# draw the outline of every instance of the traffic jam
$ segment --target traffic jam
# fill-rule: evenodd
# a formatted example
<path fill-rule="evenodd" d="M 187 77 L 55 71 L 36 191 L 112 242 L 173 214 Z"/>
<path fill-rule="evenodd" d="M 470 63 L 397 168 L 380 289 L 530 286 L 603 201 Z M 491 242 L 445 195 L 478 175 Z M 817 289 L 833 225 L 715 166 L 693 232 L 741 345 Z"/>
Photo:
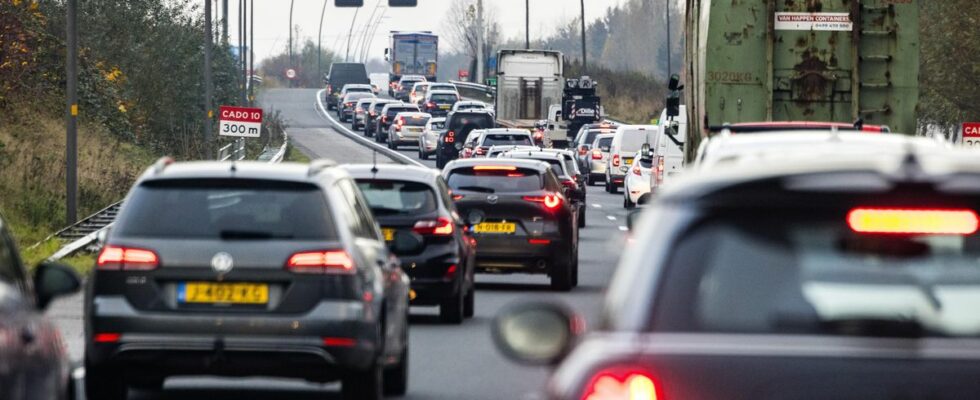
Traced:
<path fill-rule="evenodd" d="M 792 46 L 799 40 L 815 47 L 860 24 L 847 10 L 801 11 L 790 1 L 761 9 L 739 2 L 693 2 L 703 30 L 686 34 L 689 47 L 717 40 L 730 11 L 768 13 L 778 35 L 739 36 L 740 46 L 702 46 L 684 74 L 673 74 L 651 123 L 628 123 L 606 114 L 600 80 L 571 74 L 564 54 L 555 50 L 499 49 L 491 84 L 437 80 L 435 62 L 402 62 L 403 41 L 413 44 L 415 58 L 438 39 L 432 32 L 393 31 L 387 83 L 378 84 L 364 63 L 331 61 L 312 102 L 318 105 L 318 126 L 334 132 L 329 141 L 366 148 L 373 156 L 344 164 L 316 156 L 309 162 L 159 159 L 134 180 L 110 228 L 99 234 L 94 266 L 84 278 L 60 262 L 45 262 L 31 272 L 21 262 L 7 226 L 0 223 L 0 269 L 0 398 L 123 400 L 163 391 L 167 379 L 190 376 L 289 379 L 316 384 L 340 384 L 331 398 L 354 400 L 430 396 L 413 388 L 416 377 L 434 373 L 415 364 L 420 351 L 411 339 L 420 313 L 433 316 L 425 332 L 458 330 L 486 322 L 479 332 L 512 367 L 546 370 L 531 398 L 554 400 L 790 399 L 980 399 L 980 165 L 974 148 L 980 141 L 980 124 L 964 123 L 957 139 L 923 132 L 909 114 L 916 102 L 892 102 L 909 84 L 902 74 L 887 75 L 888 85 L 825 89 L 826 72 L 789 68 L 772 53 L 804 51 Z M 84 350 L 81 360 L 71 360 L 44 309 L 54 301 L 81 292 Z M 262 127 L 262 108 L 220 107 L 218 131 L 237 137 L 257 137 Z M 597 288 L 580 283 L 593 240 L 613 246 L 618 257 L 601 266 L 609 285 Z M 755 86 L 709 74 L 749 48 L 763 59 L 745 61 L 748 76 L 769 76 L 773 81 Z M 915 1 L 854 2 L 855 12 L 879 12 L 867 3 L 882 4 L 891 21 L 914 12 Z M 820 51 L 843 53 L 855 63 L 885 62 L 851 39 Z M 591 290 L 599 291 L 594 319 L 565 300 Z M 500 284 L 508 301 L 491 315 L 479 314 L 482 296 L 500 296 Z M 626 217 L 622 229 L 598 230 L 610 209 Z M 900 49 L 918 34 L 895 32 L 862 40 L 893 40 Z M 546 288 L 522 288 L 521 276 L 532 276 Z M 824 1 L 828 8 L 851 8 L 848 2 Z M 474 399 L 511 397 L 473 393 Z"/>

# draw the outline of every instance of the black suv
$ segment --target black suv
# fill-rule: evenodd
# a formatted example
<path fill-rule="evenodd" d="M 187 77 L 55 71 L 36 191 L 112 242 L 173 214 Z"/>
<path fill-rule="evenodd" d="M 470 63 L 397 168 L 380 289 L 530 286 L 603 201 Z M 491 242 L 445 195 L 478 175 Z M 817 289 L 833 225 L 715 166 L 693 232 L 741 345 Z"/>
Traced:
<path fill-rule="evenodd" d="M 371 85 L 366 70 L 365 65 L 361 63 L 333 63 L 325 80 L 326 84 L 325 99 L 328 110 L 333 110 L 337 108 L 340 93 L 344 86 L 350 84 L 362 84 Z"/>
<path fill-rule="evenodd" d="M 550 166 L 546 163 L 534 160 L 474 158 L 450 162 L 443 171 L 461 216 L 467 223 L 477 242 L 477 272 L 509 274 L 514 273 L 550 275 L 552 289 L 566 291 L 577 285 L 578 275 L 578 232 L 576 207 L 564 194 L 565 190 Z"/>
<path fill-rule="evenodd" d="M 486 110 L 467 110 L 465 111 L 458 111 L 449 113 L 446 120 L 445 129 L 441 135 L 437 145 L 436 154 L 436 164 L 437 168 L 442 168 L 449 162 L 458 158 L 459 154 L 467 140 L 469 133 L 474 130 L 492 129 L 495 125 L 495 119 L 492 113 Z"/>
<path fill-rule="evenodd" d="M 366 165 L 353 165 L 344 167 L 354 177 L 382 228 L 386 240 L 394 241 L 399 233 L 417 235 L 424 240 L 424 247 L 408 252 L 397 253 L 403 268 L 411 279 L 412 305 L 435 305 L 440 307 L 440 318 L 443 322 L 458 324 L 466 317 L 472 317 L 474 310 L 474 295 L 475 247 L 473 238 L 467 233 L 465 224 L 459 217 L 445 181 L 436 169 L 385 164 L 376 166 Z"/>
<path fill-rule="evenodd" d="M 170 165 L 172 161 L 160 160 L 137 180 L 105 242 L 88 283 L 84 308 L 86 347 L 85 359 L 88 399 L 125 399 L 128 385 L 158 390 L 169 375 L 265 376 L 298 378 L 316 382 L 341 381 L 345 399 L 379 399 L 384 393 L 404 394 L 407 384 L 407 350 L 408 278 L 391 255 L 368 206 L 351 176 L 325 159 L 306 164 L 288 164 L 196 162 Z M 395 243 L 409 249 L 422 245 L 414 238 L 406 235 Z"/>
<path fill-rule="evenodd" d="M 0 216 L 0 400 L 57 399 L 68 398 L 68 386 L 69 359 L 63 339 L 56 326 L 43 317 L 42 313 L 54 297 L 74 293 L 80 286 L 80 280 L 69 268 L 50 262 L 43 263 L 35 269 L 33 277 L 28 274 L 2 216 Z"/>

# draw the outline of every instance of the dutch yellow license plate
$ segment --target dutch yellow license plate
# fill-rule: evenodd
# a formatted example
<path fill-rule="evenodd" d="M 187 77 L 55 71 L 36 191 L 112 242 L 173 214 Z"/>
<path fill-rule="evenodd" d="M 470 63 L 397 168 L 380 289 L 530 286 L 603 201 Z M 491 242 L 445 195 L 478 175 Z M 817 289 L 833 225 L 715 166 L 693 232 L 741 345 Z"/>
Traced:
<path fill-rule="evenodd" d="M 395 229 L 389 228 L 382 228 L 382 232 L 385 240 L 388 241 L 393 241 L 395 236 Z"/>
<path fill-rule="evenodd" d="M 177 297 L 180 303 L 206 304 L 267 304 L 269 299 L 269 288 L 267 284 L 253 283 L 228 283 L 206 282 L 186 282 L 178 284 Z"/>
<path fill-rule="evenodd" d="M 632 165 L 632 164 L 634 160 L 631 158 L 624 158 L 624 161 L 626 165 Z"/>
<path fill-rule="evenodd" d="M 479 224 L 474 227 L 474 232 L 479 233 L 511 234 L 516 232 L 516 223 L 489 223 L 485 222 Z"/>

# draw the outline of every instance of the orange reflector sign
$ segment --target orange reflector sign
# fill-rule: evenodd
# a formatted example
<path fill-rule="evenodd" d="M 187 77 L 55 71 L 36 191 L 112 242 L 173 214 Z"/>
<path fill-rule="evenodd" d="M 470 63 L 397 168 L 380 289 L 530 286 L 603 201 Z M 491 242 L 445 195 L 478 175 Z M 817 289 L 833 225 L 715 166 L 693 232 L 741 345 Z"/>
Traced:
<path fill-rule="evenodd" d="M 977 232 L 980 222 L 980 218 L 975 211 L 964 209 L 888 209 L 858 208 L 850 211 L 847 217 L 848 224 L 853 231 L 861 233 L 902 234 L 970 235 Z"/>

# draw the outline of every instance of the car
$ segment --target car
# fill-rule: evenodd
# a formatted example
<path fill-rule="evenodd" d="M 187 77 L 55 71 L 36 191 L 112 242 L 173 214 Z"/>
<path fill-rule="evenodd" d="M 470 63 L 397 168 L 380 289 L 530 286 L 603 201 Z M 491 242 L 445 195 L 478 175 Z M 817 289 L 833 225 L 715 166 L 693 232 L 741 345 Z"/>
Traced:
<path fill-rule="evenodd" d="M 419 136 L 418 149 L 419 147 L 419 159 L 424 160 L 428 160 L 430 156 L 434 154 L 436 150 L 441 132 L 445 129 L 445 125 L 446 119 L 435 117 L 428 120 L 424 128 L 422 135 Z"/>
<path fill-rule="evenodd" d="M 419 75 L 405 75 L 400 78 L 391 94 L 394 99 L 405 102 L 410 102 L 410 97 L 411 91 L 415 84 L 421 82 L 425 82 L 427 81 L 426 77 Z"/>
<path fill-rule="evenodd" d="M 426 125 L 431 116 L 427 113 L 415 112 L 400 112 L 394 116 L 393 122 L 389 127 L 387 135 L 387 144 L 390 149 L 396 149 L 401 145 L 409 144 L 413 145 L 417 145 L 421 136 L 422 136 Z"/>
<path fill-rule="evenodd" d="M 873 153 L 837 151 L 777 156 L 691 174 L 666 188 L 633 223 L 635 236 L 617 266 L 593 330 L 584 333 L 583 318 L 559 303 L 520 303 L 500 313 L 493 323 L 493 337 L 504 354 L 527 365 L 555 365 L 542 398 L 553 400 L 606 399 L 708 399 L 753 398 L 807 399 L 838 398 L 879 400 L 898 397 L 968 399 L 980 396 L 980 322 L 972 311 L 980 294 L 978 226 L 980 166 L 975 154 L 919 146 L 907 140 L 905 148 Z"/>
<path fill-rule="evenodd" d="M 565 195 L 566 190 L 548 163 L 526 159 L 476 158 L 449 162 L 442 172 L 454 197 L 459 214 L 467 223 L 477 242 L 477 272 L 503 274 L 545 274 L 550 277 L 551 289 L 559 291 L 569 291 L 578 284 L 578 238 L 577 215 L 573 202 Z"/>
<path fill-rule="evenodd" d="M 497 157 L 504 159 L 510 158 L 538 160 L 546 162 L 553 168 L 554 172 L 565 189 L 564 194 L 572 203 L 577 215 L 577 222 L 579 229 L 586 226 L 586 189 L 571 152 L 561 150 L 545 149 L 531 151 L 519 150 L 507 152 Z"/>
<path fill-rule="evenodd" d="M 375 133 L 375 141 L 378 143 L 384 143 L 388 142 L 389 136 L 389 130 L 394 121 L 397 114 L 405 112 L 418 113 L 419 110 L 417 106 L 407 103 L 398 102 L 385 104 L 379 113 L 376 119 L 374 131 Z"/>
<path fill-rule="evenodd" d="M 345 92 L 342 93 L 342 89 L 349 84 L 353 84 L 362 85 L 370 88 L 370 81 L 367 75 L 365 65 L 361 63 L 332 63 L 329 71 L 324 80 L 326 85 L 325 96 L 326 105 L 328 110 L 335 110 L 342 96 L 348 94 Z"/>
<path fill-rule="evenodd" d="M 352 119 L 352 129 L 356 131 L 364 129 L 370 105 L 372 103 L 378 98 L 374 97 L 365 97 L 357 101 L 354 108 L 354 116 Z"/>
<path fill-rule="evenodd" d="M 454 91 L 431 89 L 426 93 L 420 103 L 421 110 L 436 116 L 443 116 L 447 115 L 452 107 L 460 98 L 459 94 Z"/>
<path fill-rule="evenodd" d="M 411 279 L 411 305 L 439 306 L 439 319 L 444 323 L 457 324 L 462 323 L 464 318 L 474 316 L 475 287 L 474 280 L 476 251 L 473 238 L 466 230 L 465 222 L 461 220 L 450 195 L 448 187 L 438 170 L 422 167 L 386 164 L 374 165 L 348 165 L 344 167 L 355 179 L 382 228 L 385 239 L 390 242 L 395 240 L 398 233 L 417 235 L 423 238 L 423 246 L 410 252 L 398 253 L 402 268 Z"/>
<path fill-rule="evenodd" d="M 686 137 L 682 133 L 686 131 L 686 124 L 677 126 L 681 129 L 670 128 L 666 125 L 662 124 L 657 127 L 657 132 L 649 135 L 650 140 L 649 147 L 653 161 L 653 170 L 647 177 L 650 196 L 656 195 L 666 185 L 672 181 L 683 172 L 684 162 L 684 144 Z M 634 204 L 639 201 L 639 196 L 631 198 L 632 194 L 628 194 L 626 200 Z M 636 187 L 642 187 L 639 183 Z"/>
<path fill-rule="evenodd" d="M 375 135 L 378 118 L 385 106 L 389 104 L 399 104 L 399 101 L 388 99 L 377 99 L 368 105 L 366 112 L 364 127 L 364 136 L 371 137 Z"/>
<path fill-rule="evenodd" d="M 464 101 L 459 101 L 453 104 L 451 112 L 461 111 L 476 110 L 490 110 L 490 106 L 486 103 L 481 101 L 463 100 Z"/>
<path fill-rule="evenodd" d="M 600 124 L 587 124 L 582 126 L 576 135 L 571 145 L 577 152 L 577 161 L 581 170 L 588 171 L 591 160 L 591 149 L 596 137 L 601 134 L 614 134 L 618 125 L 610 123 L 604 123 Z"/>
<path fill-rule="evenodd" d="M 342 112 L 343 110 L 344 100 L 349 94 L 359 93 L 374 96 L 373 92 L 369 84 L 347 84 L 342 88 L 340 92 L 336 95 L 337 99 L 335 103 L 336 114 L 338 118 L 343 118 Z"/>
<path fill-rule="evenodd" d="M 375 97 L 373 93 L 355 92 L 350 92 L 344 96 L 339 104 L 338 115 L 341 122 L 353 122 L 356 114 L 355 110 L 357 103 L 361 100 Z"/>
<path fill-rule="evenodd" d="M 407 389 L 409 280 L 393 253 L 404 253 L 423 245 L 414 235 L 399 235 L 389 248 L 354 179 L 330 160 L 316 160 L 309 164 L 271 164 L 256 162 L 175 162 L 162 158 L 137 179 L 104 242 L 88 281 L 84 303 L 86 391 L 89 399 L 125 399 L 128 386 L 159 390 L 166 378 L 177 375 L 246 376 L 286 377 L 317 382 L 340 381 L 344 399 L 381 399 L 382 393 L 403 394 Z"/>
<path fill-rule="evenodd" d="M 609 193 L 617 193 L 619 187 L 623 186 L 626 174 L 628 172 L 632 162 L 632 157 L 640 148 L 644 143 L 648 143 L 650 135 L 659 131 L 657 127 L 653 125 L 623 125 L 618 127 L 612 141 L 609 152 L 610 156 L 607 162 L 605 174 L 605 190 Z"/>
<path fill-rule="evenodd" d="M 840 154 L 851 153 L 876 153 L 887 149 L 902 150 L 910 141 L 918 146 L 944 148 L 948 149 L 951 145 L 943 140 L 922 137 L 908 138 L 857 131 L 801 130 L 792 131 L 768 131 L 761 133 L 744 134 L 725 131 L 701 142 L 691 167 L 695 170 L 708 170 L 716 168 L 724 168 L 732 164 L 749 163 L 772 156 L 782 156 L 790 152 L 803 156 L 815 152 Z"/>
<path fill-rule="evenodd" d="M 429 82 L 417 83 L 413 89 L 410 102 L 417 104 L 421 107 L 423 107 L 427 93 L 431 91 L 444 91 L 451 92 L 459 96 L 457 87 L 451 83 Z"/>
<path fill-rule="evenodd" d="M 24 265 L 5 218 L 0 214 L 0 398 L 8 400 L 53 399 L 68 399 L 70 394 L 70 374 L 71 364 L 64 340 L 57 326 L 42 315 L 54 299 L 78 291 L 81 281 L 71 268 L 51 261 L 41 263 L 30 274 Z"/>
<path fill-rule="evenodd" d="M 591 146 L 590 159 L 587 168 L 585 169 L 587 185 L 594 185 L 600 180 L 604 182 L 606 178 L 607 167 L 610 156 L 611 145 L 615 134 L 601 134 L 597 135 Z"/>
<path fill-rule="evenodd" d="M 464 150 L 460 157 L 486 157 L 491 146 L 509 145 L 530 146 L 534 145 L 531 132 L 525 129 L 511 128 L 494 128 L 485 130 L 473 131 L 470 136 L 470 140 L 464 146 Z"/>
<path fill-rule="evenodd" d="M 445 132 L 441 134 L 436 151 L 436 168 L 443 168 L 448 162 L 457 159 L 472 130 L 489 129 L 495 127 L 495 119 L 492 113 L 486 110 L 471 110 L 467 111 L 459 111 L 448 113 Z"/>
<path fill-rule="evenodd" d="M 426 81 L 418 82 L 414 84 L 409 92 L 409 99 L 407 102 L 421 106 L 421 100 L 423 99 L 428 88 L 431 83 Z"/>
<path fill-rule="evenodd" d="M 646 203 L 651 195 L 651 174 L 656 164 L 653 149 L 646 143 L 633 157 L 634 160 L 629 172 L 624 179 L 624 185 L 623 206 L 627 209 L 631 209 L 641 202 Z"/>
<path fill-rule="evenodd" d="M 512 151 L 538 151 L 541 149 L 535 146 L 519 145 L 494 145 L 489 148 L 486 153 L 486 158 L 495 158 L 504 153 Z"/>

